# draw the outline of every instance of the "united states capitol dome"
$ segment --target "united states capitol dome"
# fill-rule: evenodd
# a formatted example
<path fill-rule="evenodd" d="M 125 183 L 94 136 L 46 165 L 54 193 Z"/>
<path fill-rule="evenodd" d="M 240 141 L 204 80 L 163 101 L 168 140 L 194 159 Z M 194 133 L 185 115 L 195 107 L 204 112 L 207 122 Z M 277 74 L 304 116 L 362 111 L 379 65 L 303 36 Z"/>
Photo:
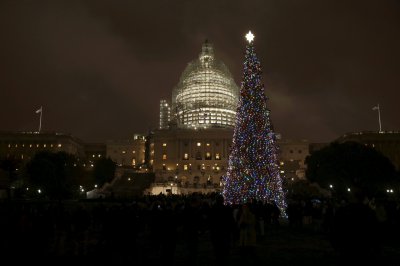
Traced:
<path fill-rule="evenodd" d="M 230 72 L 223 62 L 215 58 L 212 45 L 206 40 L 202 47 L 202 50 L 198 58 L 190 62 L 182 74 L 179 82 L 173 91 L 172 98 L 172 110 L 174 114 L 177 125 L 181 128 L 199 128 L 222 127 L 234 127 L 235 121 L 236 109 L 238 100 L 239 88 L 235 83 Z"/>

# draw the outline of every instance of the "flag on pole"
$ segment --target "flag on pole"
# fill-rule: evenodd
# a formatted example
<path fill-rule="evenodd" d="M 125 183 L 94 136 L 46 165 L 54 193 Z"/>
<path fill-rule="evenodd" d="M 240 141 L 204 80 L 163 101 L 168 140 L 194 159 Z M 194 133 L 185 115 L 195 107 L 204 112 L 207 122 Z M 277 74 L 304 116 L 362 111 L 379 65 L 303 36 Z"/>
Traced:
<path fill-rule="evenodd" d="M 379 106 L 375 106 L 371 109 L 374 110 L 378 110 L 379 108 Z"/>
<path fill-rule="evenodd" d="M 39 108 L 41 109 L 36 110 L 36 113 L 41 113 L 42 111 L 42 107 Z"/>

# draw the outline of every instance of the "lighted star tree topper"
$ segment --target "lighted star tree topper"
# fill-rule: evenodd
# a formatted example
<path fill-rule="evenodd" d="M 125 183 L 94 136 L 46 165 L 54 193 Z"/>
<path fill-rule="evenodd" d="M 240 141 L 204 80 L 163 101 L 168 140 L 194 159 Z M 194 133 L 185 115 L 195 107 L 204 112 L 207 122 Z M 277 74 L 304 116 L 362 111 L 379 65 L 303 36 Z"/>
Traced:
<path fill-rule="evenodd" d="M 269 115 L 270 111 L 267 107 L 267 99 L 261 79 L 262 72 L 260 62 L 256 55 L 254 45 L 254 36 L 250 31 L 246 36 L 248 43 L 246 47 L 243 76 L 240 92 L 240 96 L 237 110 L 235 126 L 232 145 L 229 157 L 227 172 L 223 179 L 224 187 L 222 192 L 226 204 L 241 204 L 256 200 L 266 203 L 276 204 L 281 211 L 281 216 L 286 217 L 286 204 L 278 160 L 278 148 Z"/>

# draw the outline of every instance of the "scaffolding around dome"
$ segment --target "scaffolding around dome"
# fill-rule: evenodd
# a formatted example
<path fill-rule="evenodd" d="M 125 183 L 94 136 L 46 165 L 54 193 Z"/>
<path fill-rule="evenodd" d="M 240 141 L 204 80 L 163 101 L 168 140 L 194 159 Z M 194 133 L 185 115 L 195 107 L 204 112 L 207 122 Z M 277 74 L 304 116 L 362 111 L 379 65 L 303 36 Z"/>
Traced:
<path fill-rule="evenodd" d="M 229 128 L 234 127 L 237 107 L 239 88 L 235 83 L 230 72 L 223 62 L 215 58 L 212 45 L 207 40 L 202 47 L 202 51 L 197 59 L 193 61 L 187 66 L 182 75 L 179 82 L 173 91 L 172 98 L 172 110 L 173 116 L 172 118 L 179 128 L 203 128 L 218 127 Z"/>

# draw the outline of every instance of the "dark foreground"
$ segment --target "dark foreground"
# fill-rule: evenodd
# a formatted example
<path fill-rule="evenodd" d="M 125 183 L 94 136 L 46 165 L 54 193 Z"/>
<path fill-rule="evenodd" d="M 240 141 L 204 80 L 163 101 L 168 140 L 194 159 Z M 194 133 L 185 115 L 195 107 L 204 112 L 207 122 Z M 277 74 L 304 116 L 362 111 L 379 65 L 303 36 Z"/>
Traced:
<path fill-rule="evenodd" d="M 155 199 L 127 204 L 123 203 L 45 203 L 21 203 L 3 204 L 0 210 L 1 224 L 0 253 L 0 263 L 40 265 L 216 265 L 343 265 L 400 265 L 400 246 L 398 224 L 386 217 L 385 221 L 375 221 L 375 210 L 372 221 L 362 213 L 363 209 L 352 208 L 350 213 L 338 220 L 341 208 L 334 208 L 334 216 L 320 215 L 315 209 L 309 217 L 304 210 L 298 213 L 298 220 L 276 220 L 268 206 L 246 206 L 226 207 L 206 198 L 176 199 Z M 349 252 L 351 258 L 342 255 L 341 251 Z M 370 214 L 370 209 L 366 208 L 366 214 Z"/>

